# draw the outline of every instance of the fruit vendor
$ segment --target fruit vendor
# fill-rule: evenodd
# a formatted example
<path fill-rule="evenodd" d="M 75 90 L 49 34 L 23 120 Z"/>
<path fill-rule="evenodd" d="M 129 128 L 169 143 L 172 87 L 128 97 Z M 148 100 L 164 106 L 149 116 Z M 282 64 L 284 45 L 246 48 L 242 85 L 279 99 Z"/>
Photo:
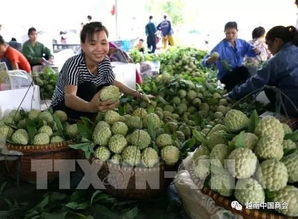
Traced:
<path fill-rule="evenodd" d="M 222 41 L 218 43 L 214 49 L 212 49 L 211 53 L 205 57 L 203 61 L 203 65 L 210 67 L 215 63 L 218 70 L 217 77 L 224 85 L 225 83 L 225 87 L 229 92 L 236 85 L 245 81 L 250 75 L 248 70 L 243 64 L 243 60 L 245 56 L 254 57 L 259 54 L 258 50 L 253 48 L 249 43 L 244 40 L 238 38 L 238 30 L 236 22 L 229 22 L 225 24 L 224 30 L 226 37 Z"/>
<path fill-rule="evenodd" d="M 269 30 L 266 36 L 266 43 L 270 52 L 274 55 L 262 69 L 258 70 L 256 74 L 250 78 L 244 83 L 234 88 L 229 95 L 230 98 L 235 99 L 239 99 L 253 92 L 264 88 L 266 95 L 273 105 L 279 102 L 284 105 L 284 110 L 288 115 L 298 117 L 298 46 L 298 34 L 296 28 L 293 26 L 283 27 L 285 26 L 276 26 Z M 279 99 L 275 98 L 279 95 Z"/>
<path fill-rule="evenodd" d="M 53 55 L 52 55 L 50 50 L 41 43 L 37 41 L 37 32 L 35 28 L 34 27 L 30 27 L 28 31 L 29 40 L 24 43 L 22 51 L 26 58 L 28 59 L 31 66 L 32 67 L 36 65 L 41 65 L 47 61 L 50 63 L 53 63 Z"/>
<path fill-rule="evenodd" d="M 109 50 L 108 33 L 107 29 L 103 26 L 101 22 L 90 22 L 83 27 L 80 36 L 82 53 L 72 57 L 67 60 L 61 70 L 52 99 L 52 106 L 54 110 L 64 110 L 70 118 L 77 119 L 81 116 L 86 116 L 91 117 L 98 112 L 113 109 L 119 104 L 119 101 L 105 100 L 107 101 L 100 101 L 100 89 L 107 85 L 115 85 L 125 94 L 138 98 L 142 98 L 146 100 L 153 97 L 150 95 L 143 95 L 138 92 L 115 80 L 115 76 L 112 70 L 110 61 L 107 55 Z"/>
<path fill-rule="evenodd" d="M 28 61 L 22 53 L 8 45 L 4 40 L 2 36 L 0 36 L 0 62 L 4 61 L 6 63 L 9 70 L 16 70 L 20 69 L 25 71 L 28 73 L 32 72 L 31 71 L 31 68 L 29 63 Z"/>

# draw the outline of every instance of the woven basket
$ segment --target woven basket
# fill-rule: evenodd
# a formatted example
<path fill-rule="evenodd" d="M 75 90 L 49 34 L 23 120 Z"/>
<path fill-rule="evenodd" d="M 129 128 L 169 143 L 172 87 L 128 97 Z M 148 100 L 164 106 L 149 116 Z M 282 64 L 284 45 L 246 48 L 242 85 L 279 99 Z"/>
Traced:
<path fill-rule="evenodd" d="M 146 199 L 154 197 L 161 195 L 165 192 L 167 187 L 170 183 L 172 179 L 163 177 L 165 176 L 165 171 L 175 170 L 176 167 L 169 167 L 161 164 L 157 167 L 150 168 L 136 167 L 126 167 L 114 164 L 110 162 L 103 162 L 94 158 L 91 160 L 95 162 L 102 166 L 98 172 L 98 176 L 104 184 L 106 192 L 112 195 L 117 197 L 137 199 Z"/>
<path fill-rule="evenodd" d="M 202 190 L 201 191 L 213 199 L 216 203 L 218 205 L 233 212 L 238 214 L 242 216 L 246 219 L 295 219 L 292 217 L 285 216 L 274 214 L 273 213 L 259 210 L 242 208 L 242 210 L 237 210 L 231 207 L 231 203 L 232 201 L 227 198 L 222 196 L 219 194 L 209 189 L 208 187 L 204 186 Z"/>
<path fill-rule="evenodd" d="M 54 160 L 57 159 L 76 159 L 76 151 L 68 147 L 71 141 L 65 141 L 58 143 L 43 145 L 18 145 L 6 144 L 8 150 L 12 150 L 21 152 L 24 154 L 16 161 L 5 161 L 5 166 L 8 175 L 14 178 L 19 175 L 21 181 L 32 182 L 36 182 L 36 172 L 31 172 L 31 160 L 36 159 Z M 50 171 L 52 172 L 48 172 L 47 177 L 48 180 L 51 181 L 59 176 L 59 172 Z M 19 172 L 18 171 L 18 161 L 20 165 Z"/>

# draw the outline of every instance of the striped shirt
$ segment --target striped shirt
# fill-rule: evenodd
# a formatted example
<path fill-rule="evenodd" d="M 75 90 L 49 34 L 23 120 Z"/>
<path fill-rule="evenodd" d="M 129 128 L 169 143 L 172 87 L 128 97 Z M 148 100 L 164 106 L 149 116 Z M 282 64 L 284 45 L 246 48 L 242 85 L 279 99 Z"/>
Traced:
<path fill-rule="evenodd" d="M 59 79 L 54 92 L 52 99 L 52 107 L 56 106 L 63 101 L 64 103 L 64 93 L 65 95 L 64 87 L 68 85 L 72 85 L 77 86 L 84 82 L 91 82 L 98 86 L 106 84 L 110 84 L 114 81 L 115 77 L 114 73 L 113 73 L 110 61 L 108 57 L 105 57 L 104 60 L 98 63 L 97 72 L 99 72 L 95 75 L 90 73 L 86 65 L 83 53 L 72 57 L 67 60 L 63 66 L 59 75 Z"/>

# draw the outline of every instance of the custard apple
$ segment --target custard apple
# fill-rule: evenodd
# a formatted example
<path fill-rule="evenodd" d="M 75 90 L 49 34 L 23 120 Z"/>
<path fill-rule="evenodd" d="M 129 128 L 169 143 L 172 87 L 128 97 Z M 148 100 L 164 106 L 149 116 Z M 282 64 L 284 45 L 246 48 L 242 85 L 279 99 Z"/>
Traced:
<path fill-rule="evenodd" d="M 219 160 L 222 165 L 224 165 L 225 158 L 228 156 L 229 152 L 228 146 L 224 144 L 218 144 L 214 146 L 210 153 L 210 156 L 209 154 L 211 161 L 212 159 L 216 160 Z"/>
<path fill-rule="evenodd" d="M 120 154 L 115 154 L 111 157 L 110 162 L 113 162 L 111 163 L 115 164 L 119 165 L 122 161 L 122 158 Z"/>
<path fill-rule="evenodd" d="M 94 130 L 98 130 L 104 127 L 110 128 L 110 126 L 107 122 L 103 121 L 99 121 L 96 125 L 94 129 Z"/>
<path fill-rule="evenodd" d="M 161 122 L 159 116 L 154 113 L 149 113 L 144 120 L 144 124 L 146 128 L 149 125 L 147 124 L 152 124 L 155 128 L 159 128 L 161 126 Z"/>
<path fill-rule="evenodd" d="M 45 133 L 49 136 L 51 136 L 53 133 L 53 131 L 51 127 L 47 125 L 43 125 L 38 131 L 40 133 Z"/>
<path fill-rule="evenodd" d="M 236 146 L 237 146 L 237 144 L 243 145 L 243 146 L 248 148 L 252 150 L 253 150 L 256 145 L 258 141 L 258 137 L 255 134 L 247 132 L 241 132 L 241 133 L 234 137 L 231 142 L 231 145 Z"/>
<path fill-rule="evenodd" d="M 63 137 L 59 136 L 54 136 L 52 137 L 51 138 L 50 143 L 57 143 L 65 141 Z"/>
<path fill-rule="evenodd" d="M 147 114 L 148 114 L 146 110 L 143 108 L 138 108 L 134 110 L 132 114 L 133 116 L 137 116 L 143 119 L 146 118 Z"/>
<path fill-rule="evenodd" d="M 142 153 L 141 156 L 142 164 L 143 162 L 144 166 L 149 167 L 149 168 L 155 166 L 159 161 L 159 157 L 157 153 L 153 148 L 149 147 L 147 148 L 145 148 Z"/>
<path fill-rule="evenodd" d="M 181 101 L 180 97 L 176 96 L 174 98 L 173 96 L 172 103 L 175 104 L 176 104 L 176 105 L 181 103 Z"/>
<path fill-rule="evenodd" d="M 246 148 L 238 148 L 233 150 L 230 154 L 226 163 L 227 164 L 227 168 L 230 174 L 238 179 L 248 178 L 252 176 L 255 172 L 257 165 L 258 160 L 257 159 L 256 155 L 250 149 Z"/>
<path fill-rule="evenodd" d="M 126 115 L 124 116 L 126 125 L 131 128 L 137 129 L 137 128 L 141 129 L 143 127 L 143 123 L 141 118 L 137 116 Z"/>
<path fill-rule="evenodd" d="M 118 87 L 113 85 L 112 85 L 104 87 L 100 91 L 100 100 L 103 101 L 112 100 L 114 102 L 119 101 L 120 97 L 120 91 Z"/>
<path fill-rule="evenodd" d="M 128 136 L 128 142 L 132 144 L 133 145 L 137 146 L 141 149 L 143 149 L 149 146 L 151 142 L 151 138 L 149 134 L 144 130 L 136 130 Z"/>
<path fill-rule="evenodd" d="M 192 156 L 192 159 L 195 160 L 199 158 L 200 156 L 205 155 L 209 156 L 210 153 L 208 148 L 206 146 L 200 145 L 195 151 Z"/>
<path fill-rule="evenodd" d="M 197 92 L 193 90 L 189 90 L 187 93 L 187 98 L 190 100 L 192 100 L 197 97 Z"/>
<path fill-rule="evenodd" d="M 210 163 L 209 156 L 207 155 L 201 155 L 194 158 L 192 158 L 192 168 L 195 176 L 202 180 L 205 180 L 206 178 L 210 173 Z"/>
<path fill-rule="evenodd" d="M 49 144 L 50 142 L 50 138 L 48 134 L 44 133 L 38 133 L 38 134 L 34 136 L 33 143 L 34 145 L 38 145 Z"/>
<path fill-rule="evenodd" d="M 12 120 L 15 122 L 17 122 L 22 119 L 22 117 L 20 111 L 14 110 L 13 110 L 9 112 L 9 116 L 14 119 Z"/>
<path fill-rule="evenodd" d="M 288 185 L 282 189 L 276 192 L 273 199 L 275 202 L 284 203 L 286 204 L 286 208 L 281 208 L 275 209 L 279 212 L 287 216 L 296 217 L 298 217 L 298 189 L 297 187 Z"/>
<path fill-rule="evenodd" d="M 111 153 L 107 147 L 101 146 L 97 148 L 95 152 L 95 157 L 100 160 L 103 161 L 107 161 L 110 157 Z"/>
<path fill-rule="evenodd" d="M 124 164 L 127 164 L 131 166 L 135 166 L 139 164 L 140 162 L 141 156 L 141 152 L 139 148 L 135 146 L 128 146 L 123 150 L 122 155 L 122 160 Z"/>
<path fill-rule="evenodd" d="M 186 141 L 185 140 L 185 134 L 181 131 L 176 131 L 175 134 L 178 140 L 182 142 Z"/>
<path fill-rule="evenodd" d="M 44 112 L 41 112 L 38 116 L 39 119 L 44 120 L 47 124 L 51 124 L 53 121 L 53 117 L 51 113 L 47 111 L 42 111 Z"/>
<path fill-rule="evenodd" d="M 285 140 L 284 139 L 282 143 L 283 149 L 283 151 L 287 153 L 287 152 L 297 149 L 297 144 L 291 140 L 289 139 Z"/>
<path fill-rule="evenodd" d="M 233 189 L 235 184 L 235 180 L 234 178 L 230 176 L 230 174 L 223 171 L 222 174 L 211 174 L 211 179 L 210 177 L 209 185 L 211 189 L 212 190 L 217 192 L 221 195 L 226 197 L 230 197 L 233 193 Z"/>
<path fill-rule="evenodd" d="M 15 144 L 26 145 L 28 144 L 29 138 L 27 131 L 24 129 L 19 129 L 17 130 L 12 134 L 11 139 Z"/>
<path fill-rule="evenodd" d="M 37 110 L 33 109 L 29 111 L 28 114 L 28 118 L 32 120 L 33 120 L 39 117 L 39 115 L 41 112 Z"/>
<path fill-rule="evenodd" d="M 161 147 L 167 146 L 168 145 L 172 145 L 172 139 L 171 135 L 167 134 L 163 134 L 159 135 L 156 139 L 156 144 Z"/>
<path fill-rule="evenodd" d="M 258 180 L 264 189 L 268 189 L 270 191 L 277 191 L 283 188 L 287 185 L 288 179 L 288 173 L 285 164 L 275 159 L 270 159 L 262 162 L 256 173 L 257 180 Z"/>
<path fill-rule="evenodd" d="M 227 144 L 228 142 L 227 138 L 226 137 L 227 133 L 223 130 L 217 130 L 219 131 L 215 131 L 210 134 L 208 134 L 207 139 L 207 145 L 210 150 L 212 150 L 215 145 L 222 144 Z"/>
<path fill-rule="evenodd" d="M 245 179 L 240 179 L 237 181 L 234 194 L 236 199 L 243 205 L 247 206 L 249 202 L 250 203 L 264 203 L 265 201 L 265 193 L 260 183 L 256 180 L 252 178 L 247 178 Z"/>
<path fill-rule="evenodd" d="M 70 138 L 74 138 L 78 136 L 79 134 L 79 130 L 77 124 L 67 124 L 66 127 L 65 131 L 68 137 L 69 136 Z"/>
<path fill-rule="evenodd" d="M 127 134 L 128 130 L 128 126 L 123 122 L 117 121 L 119 122 L 115 122 L 112 127 L 111 130 L 113 134 L 120 134 L 124 136 Z"/>
<path fill-rule="evenodd" d="M 283 147 L 278 140 L 277 140 L 273 137 L 263 136 L 262 138 L 261 136 L 255 148 L 255 153 L 257 156 L 259 158 L 264 160 L 265 159 L 269 159 L 274 158 L 278 160 L 279 160 L 282 158 L 283 154 Z"/>
<path fill-rule="evenodd" d="M 174 146 L 170 145 L 171 146 L 165 146 L 161 151 L 161 156 L 163 160 L 164 160 L 167 165 L 173 165 L 179 160 L 180 152 L 178 148 Z"/>
<path fill-rule="evenodd" d="M 241 111 L 232 109 L 233 110 L 228 111 L 225 116 L 224 121 L 225 126 L 227 127 L 228 131 L 235 132 L 237 132 L 241 130 L 246 128 L 248 126 L 249 120 L 247 116 L 242 112 Z"/>
<path fill-rule="evenodd" d="M 282 123 L 283 128 L 285 136 L 287 134 L 289 134 L 293 132 L 291 128 L 290 128 L 288 124 L 284 123 Z"/>
<path fill-rule="evenodd" d="M 115 135 L 113 135 L 109 140 L 109 147 L 110 151 L 114 152 L 115 153 L 121 153 L 124 148 L 125 148 L 127 144 L 127 140 L 126 139 L 123 135 L 117 134 Z"/>
<path fill-rule="evenodd" d="M 287 169 L 289 178 L 288 180 L 290 183 L 294 183 L 298 182 L 298 152 L 296 151 L 284 157 L 283 157 L 281 161 L 284 163 Z"/>
<path fill-rule="evenodd" d="M 61 122 L 66 122 L 68 118 L 67 114 L 63 111 L 61 110 L 56 110 L 54 113 L 54 115 L 58 117 Z"/>
<path fill-rule="evenodd" d="M 270 116 L 266 116 L 261 119 L 257 125 L 255 130 L 255 134 L 259 137 L 263 136 L 272 137 L 279 141 L 279 143 L 282 143 L 284 136 L 284 130 L 282 125 L 279 120 L 274 117 Z"/>
<path fill-rule="evenodd" d="M 123 117 L 119 115 L 119 113 L 112 110 L 110 110 L 106 112 L 104 116 L 104 120 L 109 124 L 111 125 L 118 121 L 123 121 Z"/>
<path fill-rule="evenodd" d="M 108 127 L 104 127 L 93 131 L 93 136 L 92 134 L 93 140 L 93 141 L 96 145 L 97 144 L 101 146 L 105 146 L 108 145 L 109 138 L 110 138 L 112 134 L 109 128 Z"/>
<path fill-rule="evenodd" d="M 13 129 L 10 127 L 6 125 L 1 125 L 0 128 L 0 140 L 3 139 L 4 143 L 8 137 L 9 139 L 13 133 Z"/>

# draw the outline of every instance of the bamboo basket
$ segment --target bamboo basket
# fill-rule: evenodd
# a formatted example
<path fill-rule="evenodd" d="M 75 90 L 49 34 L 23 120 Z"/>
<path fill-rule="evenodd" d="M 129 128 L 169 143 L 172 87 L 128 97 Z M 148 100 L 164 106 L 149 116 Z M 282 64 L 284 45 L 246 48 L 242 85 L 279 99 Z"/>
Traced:
<path fill-rule="evenodd" d="M 19 158 L 15 161 L 9 161 L 5 160 L 4 162 L 6 171 L 9 176 L 15 178 L 19 175 L 20 180 L 33 183 L 36 182 L 36 172 L 31 171 L 31 160 L 36 159 L 41 160 L 39 159 L 49 160 L 53 161 L 57 159 L 76 159 L 76 151 L 68 146 L 72 141 L 65 141 L 62 142 L 44 145 L 20 145 L 6 144 L 8 150 L 11 150 L 20 152 L 24 155 L 19 156 Z M 59 172 L 50 171 L 47 175 L 47 180 L 50 181 L 54 180 L 59 174 Z"/>

